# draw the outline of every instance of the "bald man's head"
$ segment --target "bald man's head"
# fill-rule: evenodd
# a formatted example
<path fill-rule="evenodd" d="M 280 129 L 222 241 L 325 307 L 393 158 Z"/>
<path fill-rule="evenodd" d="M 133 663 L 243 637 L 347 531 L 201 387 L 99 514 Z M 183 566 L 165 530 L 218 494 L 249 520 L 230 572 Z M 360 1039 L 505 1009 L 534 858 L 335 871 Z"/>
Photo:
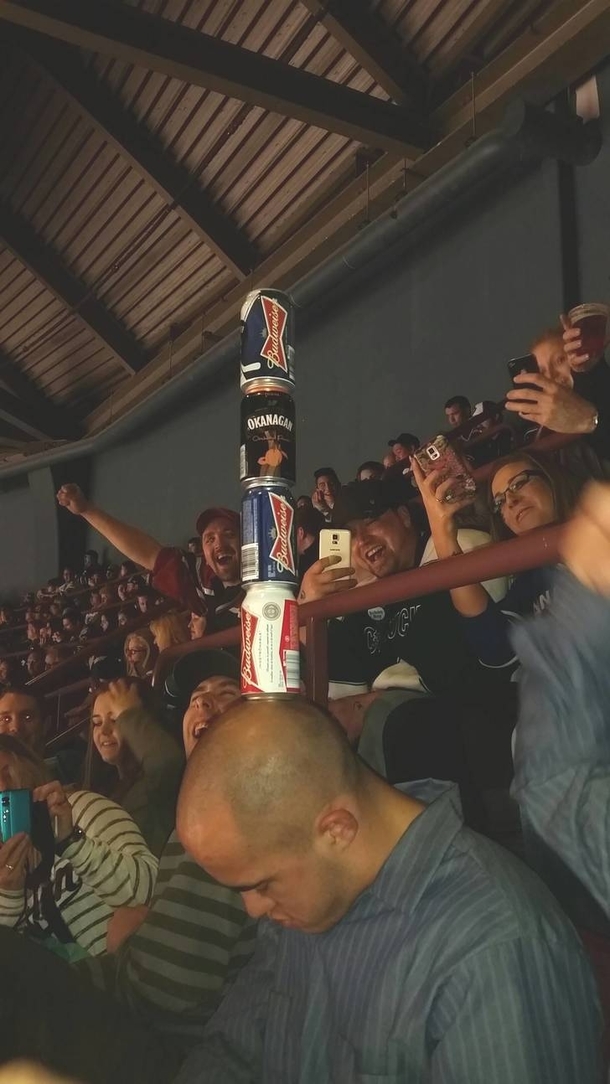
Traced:
<path fill-rule="evenodd" d="M 215 722 L 200 749 L 196 750 L 189 763 L 180 796 L 179 823 L 188 832 L 192 814 L 200 815 L 213 804 L 225 803 L 229 806 L 242 832 L 260 837 L 262 831 L 294 845 L 296 838 L 310 827 L 311 821 L 324 805 L 345 791 L 353 791 L 361 774 L 359 761 L 349 746 L 343 731 L 330 715 L 302 698 L 291 700 L 240 701 Z"/>
<path fill-rule="evenodd" d="M 314 932 L 334 924 L 350 904 L 353 897 L 347 854 L 359 833 L 359 795 L 370 776 L 351 749 L 342 730 L 330 716 L 302 698 L 291 700 L 241 701 L 214 722 L 189 759 L 179 799 L 177 824 L 179 837 L 190 854 L 216 879 L 242 892 L 248 911 L 255 916 L 266 914 L 280 922 Z"/>

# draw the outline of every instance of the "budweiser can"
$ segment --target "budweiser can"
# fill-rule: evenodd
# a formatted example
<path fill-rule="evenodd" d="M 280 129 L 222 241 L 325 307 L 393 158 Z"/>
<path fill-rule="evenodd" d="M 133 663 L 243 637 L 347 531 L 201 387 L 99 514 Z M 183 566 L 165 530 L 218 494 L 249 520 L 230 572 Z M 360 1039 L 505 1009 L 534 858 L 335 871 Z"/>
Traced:
<path fill-rule="evenodd" d="M 242 501 L 241 540 L 241 570 L 243 583 L 257 582 L 297 584 L 297 570 L 296 543 L 294 524 L 295 508 L 292 494 L 286 486 L 274 484 L 260 484 L 256 482 L 249 484 Z"/>
<path fill-rule="evenodd" d="M 295 407 L 293 399 L 275 386 L 272 390 L 259 391 L 243 397 L 241 407 L 240 476 L 241 482 L 254 481 L 278 481 L 293 485 L 296 479 L 295 426 Z"/>
<path fill-rule="evenodd" d="M 247 587 L 246 595 L 241 607 L 241 695 L 255 698 L 260 697 L 298 695 L 300 691 L 300 674 L 298 606 L 291 587 L 281 584 L 259 583 Z"/>
<path fill-rule="evenodd" d="M 288 294 L 272 289 L 259 289 L 248 294 L 241 309 L 241 366 L 240 385 L 243 392 L 266 389 L 271 384 L 280 384 L 284 391 L 292 391 L 294 387 L 294 356 L 293 307 Z"/>

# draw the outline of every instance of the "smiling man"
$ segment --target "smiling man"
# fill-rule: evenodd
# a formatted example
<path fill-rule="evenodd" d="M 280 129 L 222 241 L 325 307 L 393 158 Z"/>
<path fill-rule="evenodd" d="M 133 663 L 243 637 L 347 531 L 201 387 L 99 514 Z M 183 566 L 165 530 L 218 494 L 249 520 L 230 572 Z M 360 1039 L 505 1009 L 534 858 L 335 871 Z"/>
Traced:
<path fill-rule="evenodd" d="M 186 1060 L 175 1084 L 329 1084 L 382 1081 L 460 1084 L 598 1084 L 600 1063 L 600 1019 L 592 973 L 574 930 L 538 878 L 505 851 L 464 828 L 454 788 L 434 783 L 414 794 L 388 785 L 359 761 L 335 721 L 301 697 L 290 701 L 240 702 L 219 718 L 189 760 L 178 807 L 178 833 L 186 849 L 216 880 L 240 892 L 249 915 L 261 919 L 257 949 L 207 1027 L 203 1045 Z"/>
<path fill-rule="evenodd" d="M 467 645 L 448 593 L 443 592 L 383 606 L 372 607 L 368 611 L 329 621 L 329 694 L 333 700 L 356 697 L 353 705 L 365 708 L 378 693 L 367 690 L 397 687 L 448 695 L 460 687 L 468 688 L 485 676 Z M 371 577 L 382 578 L 411 569 L 432 557 L 404 499 L 404 489 L 398 480 L 378 481 L 368 480 L 343 487 L 333 513 L 333 525 L 351 530 L 353 563 L 365 569 Z M 480 532 L 463 532 L 482 536 L 463 546 L 466 550 L 489 539 Z M 503 590 L 504 586 L 493 580 L 486 588 L 492 593 Z M 345 727 L 353 737 L 358 733 L 356 720 Z M 350 706 L 346 702 L 341 708 L 345 712 Z"/>
<path fill-rule="evenodd" d="M 197 519 L 196 528 L 201 540 L 203 563 L 196 554 L 173 547 L 166 547 L 139 529 L 116 519 L 89 501 L 77 485 L 70 483 L 61 487 L 57 495 L 58 503 L 72 513 L 81 516 L 119 551 L 151 573 L 150 583 L 157 591 L 174 599 L 190 611 L 207 617 L 207 632 L 213 632 L 239 623 L 239 609 L 243 596 L 240 565 L 240 523 L 238 513 L 223 507 L 212 507 L 203 511 Z"/>

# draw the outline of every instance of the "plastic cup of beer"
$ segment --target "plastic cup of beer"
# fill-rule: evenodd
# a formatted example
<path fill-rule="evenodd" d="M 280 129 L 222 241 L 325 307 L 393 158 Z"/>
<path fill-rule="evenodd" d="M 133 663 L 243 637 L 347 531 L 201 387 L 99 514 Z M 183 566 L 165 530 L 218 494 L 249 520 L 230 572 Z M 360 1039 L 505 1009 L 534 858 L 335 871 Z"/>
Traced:
<path fill-rule="evenodd" d="M 589 355 L 591 359 L 600 357 L 603 353 L 606 341 L 606 337 L 609 309 L 607 305 L 599 303 L 581 304 L 569 311 L 568 316 L 572 327 L 578 327 L 581 333 L 582 346 L 581 353 Z"/>

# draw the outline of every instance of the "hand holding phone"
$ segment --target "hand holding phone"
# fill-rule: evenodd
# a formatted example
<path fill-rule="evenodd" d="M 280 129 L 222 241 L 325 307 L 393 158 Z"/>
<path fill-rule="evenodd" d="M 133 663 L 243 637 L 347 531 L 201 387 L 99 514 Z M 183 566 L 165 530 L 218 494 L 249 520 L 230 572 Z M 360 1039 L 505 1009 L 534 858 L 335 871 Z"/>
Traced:
<path fill-rule="evenodd" d="M 333 564 L 334 569 L 344 568 L 349 569 L 351 566 L 351 532 L 346 529 L 329 528 L 331 529 L 321 529 L 319 537 L 319 557 L 338 556 L 341 560 Z"/>
<path fill-rule="evenodd" d="M 464 459 L 443 435 L 439 435 L 432 441 L 422 446 L 415 451 L 414 458 L 426 477 L 434 471 L 439 473 L 439 485 L 450 478 L 455 483 L 446 494 L 444 499 L 449 503 L 453 501 L 460 501 L 467 497 L 473 497 L 476 491 L 476 484 Z"/>
<path fill-rule="evenodd" d="M 538 373 L 539 369 L 537 361 L 533 354 L 528 354 L 523 356 L 512 359 L 507 363 L 507 367 L 511 380 L 514 385 L 514 378 L 518 375 L 525 373 Z M 533 383 L 520 383 L 518 387 L 533 390 L 538 390 L 538 386 Z"/>

